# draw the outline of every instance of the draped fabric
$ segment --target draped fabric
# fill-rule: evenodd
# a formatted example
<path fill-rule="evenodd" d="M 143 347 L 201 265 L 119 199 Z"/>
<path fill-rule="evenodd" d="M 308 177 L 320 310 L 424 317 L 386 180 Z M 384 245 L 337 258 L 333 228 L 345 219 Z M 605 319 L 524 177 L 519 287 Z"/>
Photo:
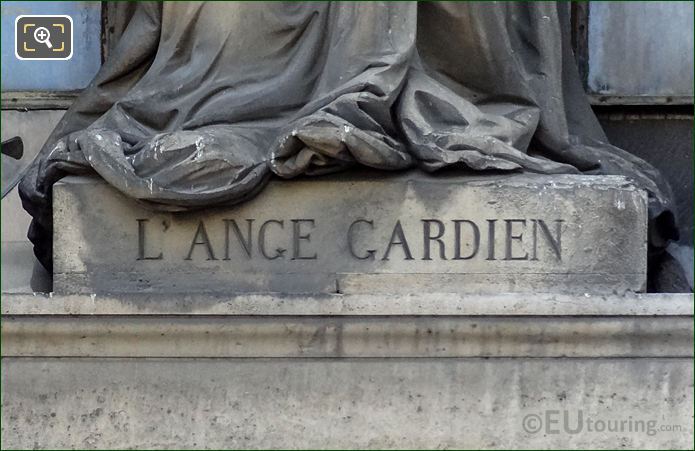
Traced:
<path fill-rule="evenodd" d="M 626 175 L 649 191 L 653 244 L 675 236 L 669 187 L 649 164 L 609 144 L 585 98 L 569 44 L 569 12 L 563 2 L 453 2 L 449 3 L 379 2 L 172 2 L 138 4 L 118 43 L 89 87 L 83 92 L 58 125 L 19 188 L 25 207 L 34 217 L 30 233 L 38 258 L 48 267 L 51 260 L 51 186 L 66 174 L 96 173 L 124 194 L 158 209 L 181 210 L 242 202 L 258 192 L 271 175 L 286 178 L 368 167 L 388 171 L 419 167 L 428 172 L 450 167 L 471 171 L 524 171 L 546 174 L 573 173 Z"/>

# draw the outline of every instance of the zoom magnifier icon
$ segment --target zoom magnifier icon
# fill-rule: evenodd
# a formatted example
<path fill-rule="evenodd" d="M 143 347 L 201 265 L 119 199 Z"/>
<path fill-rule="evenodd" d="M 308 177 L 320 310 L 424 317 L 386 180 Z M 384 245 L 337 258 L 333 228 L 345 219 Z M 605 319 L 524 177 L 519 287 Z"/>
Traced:
<path fill-rule="evenodd" d="M 39 27 L 34 30 L 33 36 L 35 40 L 39 43 L 44 44 L 50 49 L 54 48 L 53 47 L 50 41 L 50 31 L 44 27 Z"/>
<path fill-rule="evenodd" d="M 15 21 L 15 56 L 21 60 L 68 60 L 72 58 L 73 44 L 73 22 L 71 17 L 67 15 L 19 15 Z"/>

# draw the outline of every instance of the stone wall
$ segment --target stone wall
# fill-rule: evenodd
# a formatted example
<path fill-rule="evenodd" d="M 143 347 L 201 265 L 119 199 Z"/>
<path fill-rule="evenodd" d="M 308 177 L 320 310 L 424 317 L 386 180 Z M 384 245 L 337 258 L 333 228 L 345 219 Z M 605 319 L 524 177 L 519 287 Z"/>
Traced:
<path fill-rule="evenodd" d="M 693 340 L 692 303 L 689 295 L 576 296 L 564 295 L 324 295 L 308 296 L 238 295 L 179 295 L 3 296 L 2 448 L 471 448 L 652 448 L 689 449 L 693 439 Z"/>

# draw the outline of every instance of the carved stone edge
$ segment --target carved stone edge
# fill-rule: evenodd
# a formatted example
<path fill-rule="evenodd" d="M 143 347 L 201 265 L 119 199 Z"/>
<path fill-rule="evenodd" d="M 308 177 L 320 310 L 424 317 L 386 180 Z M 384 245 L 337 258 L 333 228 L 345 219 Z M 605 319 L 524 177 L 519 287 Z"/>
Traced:
<path fill-rule="evenodd" d="M 119 358 L 393 358 L 510 357 L 555 358 L 674 358 L 691 357 L 693 350 L 693 319 L 687 316 L 567 317 L 552 317 L 392 316 L 370 317 L 362 316 L 316 317 L 222 316 L 52 316 L 4 316 L 2 322 L 2 357 L 96 357 Z"/>
<path fill-rule="evenodd" d="M 137 296 L 127 299 L 121 297 L 4 295 L 2 323 L 2 355 L 8 357 L 144 358 L 661 358 L 691 358 L 693 351 L 693 309 L 690 295 L 633 295 L 629 297 L 534 295 L 463 296 L 430 294 L 426 296 L 303 296 L 255 295 L 211 298 L 199 295 L 175 297 Z"/>
<path fill-rule="evenodd" d="M 692 316 L 694 312 L 693 293 L 662 293 L 658 294 L 630 293 L 618 295 L 535 293 L 475 294 L 436 293 L 389 294 L 288 294 L 274 293 L 240 294 L 171 293 L 165 294 L 95 294 L 55 295 L 51 293 L 2 294 L 2 315 L 210 315 L 235 316 L 239 315 L 306 316 L 326 315 L 335 316 L 355 315 L 378 316 L 424 315 L 431 316 L 650 316 L 658 315 L 677 316 Z"/>

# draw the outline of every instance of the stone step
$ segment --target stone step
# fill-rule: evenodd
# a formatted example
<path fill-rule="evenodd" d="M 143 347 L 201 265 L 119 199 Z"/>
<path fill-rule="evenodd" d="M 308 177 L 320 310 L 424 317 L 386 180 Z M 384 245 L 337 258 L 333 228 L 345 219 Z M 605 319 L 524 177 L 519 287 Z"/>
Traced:
<path fill-rule="evenodd" d="M 484 176 L 428 175 L 416 171 L 392 175 L 344 175 L 287 181 L 273 180 L 256 198 L 244 204 L 185 213 L 156 212 L 123 195 L 95 177 L 68 177 L 54 186 L 54 291 L 67 293 L 134 292 L 196 292 L 373 293 L 442 292 L 479 293 L 523 292 L 606 293 L 644 290 L 646 281 L 647 231 L 647 194 L 619 176 L 533 175 Z"/>
<path fill-rule="evenodd" d="M 148 358 L 438 358 L 616 358 L 693 357 L 693 304 L 691 294 L 561 295 L 545 294 L 464 295 L 447 293 L 432 294 L 350 295 L 321 294 L 305 295 L 242 294 L 238 295 L 126 294 L 82 295 L 3 294 L 1 350 L 3 357 Z"/>

